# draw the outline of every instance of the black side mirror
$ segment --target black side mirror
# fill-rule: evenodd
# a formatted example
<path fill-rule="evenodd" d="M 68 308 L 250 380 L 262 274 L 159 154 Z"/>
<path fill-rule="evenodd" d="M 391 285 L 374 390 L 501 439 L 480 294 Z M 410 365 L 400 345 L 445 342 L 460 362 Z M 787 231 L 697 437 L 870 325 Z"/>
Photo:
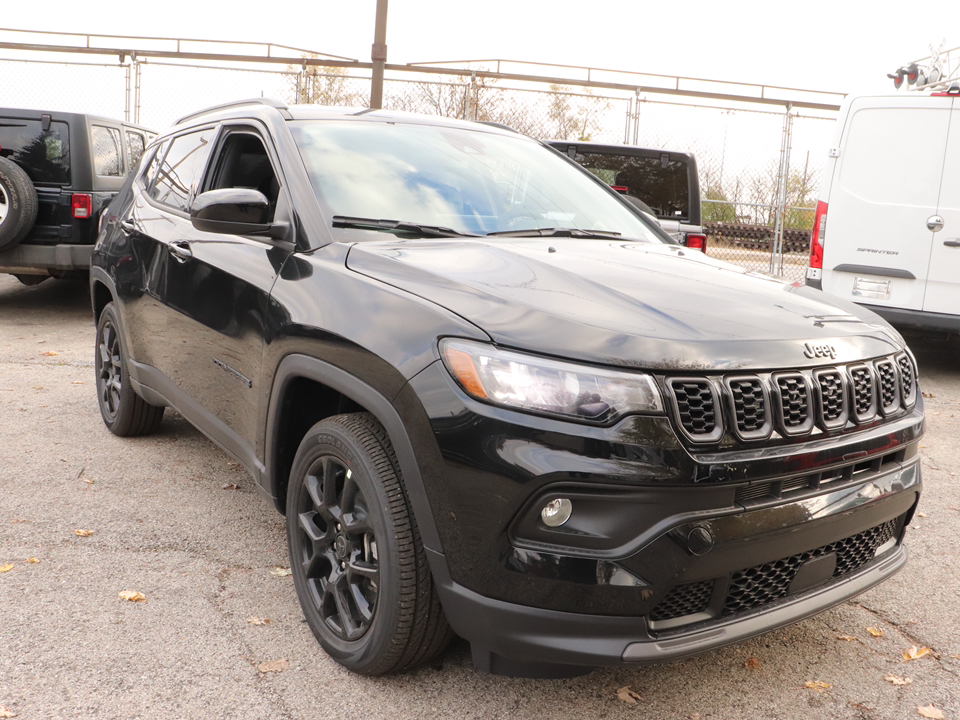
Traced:
<path fill-rule="evenodd" d="M 269 223 L 270 204 L 265 195 L 257 190 L 248 188 L 222 188 L 203 193 L 196 197 L 190 210 L 190 218 L 194 227 L 205 232 L 245 235 L 257 235 L 279 238 L 285 237 L 288 227 L 286 223 Z"/>

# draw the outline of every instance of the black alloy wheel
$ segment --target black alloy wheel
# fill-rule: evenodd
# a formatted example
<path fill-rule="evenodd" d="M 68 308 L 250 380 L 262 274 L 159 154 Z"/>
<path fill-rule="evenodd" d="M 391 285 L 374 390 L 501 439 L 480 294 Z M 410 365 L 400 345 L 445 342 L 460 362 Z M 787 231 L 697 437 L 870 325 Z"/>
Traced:
<path fill-rule="evenodd" d="M 301 495 L 298 519 L 300 530 L 304 535 L 300 560 L 304 566 L 305 580 L 313 601 L 329 631 L 342 640 L 356 641 L 370 628 L 379 595 L 379 576 L 377 539 L 369 520 L 368 504 L 350 469 L 336 456 L 325 455 L 316 459 L 307 472 L 305 483 L 306 492 Z"/>
<path fill-rule="evenodd" d="M 287 494 L 287 524 L 292 570 L 298 597 L 311 630 L 328 653 L 341 664 L 357 673 L 376 675 L 405 669 L 426 661 L 444 649 L 453 635 L 441 609 L 392 446 L 382 426 L 368 413 L 333 416 L 314 425 L 301 441 L 292 469 Z"/>
<path fill-rule="evenodd" d="M 102 310 L 97 326 L 95 362 L 98 402 L 103 420 L 109 430 L 119 436 L 135 436 L 148 434 L 156 430 L 162 419 L 165 407 L 151 405 L 137 395 L 130 384 L 116 310 L 112 302 Z"/>

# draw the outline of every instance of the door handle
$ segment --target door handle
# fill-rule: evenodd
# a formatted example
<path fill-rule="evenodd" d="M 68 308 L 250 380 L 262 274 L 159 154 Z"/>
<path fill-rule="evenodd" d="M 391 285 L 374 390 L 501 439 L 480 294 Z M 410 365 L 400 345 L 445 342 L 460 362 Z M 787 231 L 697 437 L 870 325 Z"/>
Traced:
<path fill-rule="evenodd" d="M 168 246 L 171 253 L 178 262 L 183 263 L 194 257 L 188 241 L 180 241 L 174 241 Z"/>
<path fill-rule="evenodd" d="M 950 247 L 960 247 L 960 239 L 950 239 L 943 242 L 944 245 Z"/>

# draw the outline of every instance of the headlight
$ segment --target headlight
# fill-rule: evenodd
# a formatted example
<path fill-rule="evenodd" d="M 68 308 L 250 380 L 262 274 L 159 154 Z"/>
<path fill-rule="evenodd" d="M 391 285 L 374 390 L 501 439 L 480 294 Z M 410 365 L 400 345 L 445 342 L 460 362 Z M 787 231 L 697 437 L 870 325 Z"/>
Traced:
<path fill-rule="evenodd" d="M 580 365 L 499 349 L 487 344 L 462 340 L 448 339 L 441 342 L 440 349 L 444 364 L 465 391 L 474 398 L 507 407 L 544 414 L 597 422 L 607 421 L 630 413 L 654 414 L 664 412 L 660 396 L 652 377 L 641 373 L 623 372 Z"/>

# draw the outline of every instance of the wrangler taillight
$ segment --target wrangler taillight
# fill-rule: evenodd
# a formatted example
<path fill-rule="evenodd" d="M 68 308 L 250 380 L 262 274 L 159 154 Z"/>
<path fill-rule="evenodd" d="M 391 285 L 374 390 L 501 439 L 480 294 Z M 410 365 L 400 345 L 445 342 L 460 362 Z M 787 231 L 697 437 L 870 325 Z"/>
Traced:
<path fill-rule="evenodd" d="M 811 235 L 810 258 L 810 268 L 822 269 L 823 265 L 823 254 L 828 204 L 822 201 L 818 201 Z"/>
<path fill-rule="evenodd" d="M 704 234 L 697 234 L 691 233 L 686 235 L 686 247 L 690 249 L 698 250 L 702 252 L 706 252 L 707 236 Z"/>
<path fill-rule="evenodd" d="M 72 196 L 71 206 L 73 217 L 79 219 L 86 219 L 91 217 L 93 209 L 92 202 L 92 196 L 88 194 L 76 193 Z"/>

